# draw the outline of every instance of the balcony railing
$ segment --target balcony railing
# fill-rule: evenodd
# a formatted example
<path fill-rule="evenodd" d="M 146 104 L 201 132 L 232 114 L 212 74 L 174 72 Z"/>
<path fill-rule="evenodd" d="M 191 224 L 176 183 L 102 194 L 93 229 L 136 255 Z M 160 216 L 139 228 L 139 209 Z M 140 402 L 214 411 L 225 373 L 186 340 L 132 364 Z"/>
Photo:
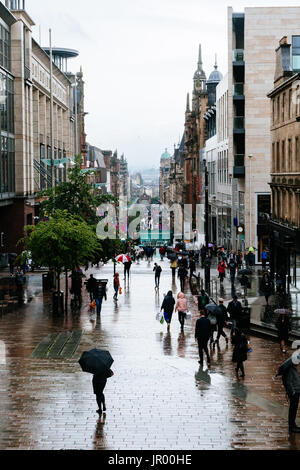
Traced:
<path fill-rule="evenodd" d="M 243 62 L 244 60 L 244 50 L 242 49 L 237 49 L 233 50 L 233 61 L 236 62 Z"/>
<path fill-rule="evenodd" d="M 240 178 L 245 176 L 245 165 L 244 167 L 245 161 L 245 155 L 241 154 L 238 154 L 234 156 L 234 177 L 236 178 Z"/>
<path fill-rule="evenodd" d="M 237 83 L 235 84 L 234 85 L 234 96 L 244 96 L 244 83 Z"/>
<path fill-rule="evenodd" d="M 242 116 L 236 116 L 238 117 L 234 117 L 234 130 L 244 130 L 245 128 L 245 118 Z"/>

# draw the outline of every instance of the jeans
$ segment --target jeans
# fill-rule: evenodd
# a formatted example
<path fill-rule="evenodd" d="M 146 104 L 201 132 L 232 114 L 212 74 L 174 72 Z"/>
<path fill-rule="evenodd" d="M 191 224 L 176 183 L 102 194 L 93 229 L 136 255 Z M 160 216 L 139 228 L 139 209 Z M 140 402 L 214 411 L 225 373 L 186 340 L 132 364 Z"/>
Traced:
<path fill-rule="evenodd" d="M 95 299 L 97 308 L 97 314 L 100 314 L 101 313 L 102 305 L 102 300 L 99 299 Z"/>
<path fill-rule="evenodd" d="M 114 298 L 117 299 L 118 299 L 119 287 L 114 287 L 115 293 Z"/>
<path fill-rule="evenodd" d="M 184 327 L 185 319 L 186 315 L 185 312 L 178 312 L 178 316 L 179 320 L 180 323 L 182 328 Z"/>
<path fill-rule="evenodd" d="M 294 395 L 289 397 L 290 399 L 290 403 L 288 419 L 289 426 L 290 428 L 296 426 L 296 421 L 295 423 L 298 407 L 300 394 L 299 393 L 295 393 Z"/>
<path fill-rule="evenodd" d="M 199 356 L 201 364 L 203 361 L 203 351 L 204 351 L 207 357 L 207 359 L 210 363 L 210 358 L 208 348 L 208 344 L 209 338 L 205 337 L 198 337 L 197 340 L 198 342 Z"/>
<path fill-rule="evenodd" d="M 221 336 L 223 336 L 225 338 L 227 338 L 227 336 L 223 330 L 224 325 L 223 327 L 223 325 L 218 325 L 218 329 L 217 340 L 218 342 Z"/>
<path fill-rule="evenodd" d="M 160 275 L 156 275 L 158 276 L 155 276 L 155 283 L 156 287 L 159 287 L 160 283 Z"/>
<path fill-rule="evenodd" d="M 180 277 L 181 292 L 184 292 L 185 284 L 185 278 Z"/>

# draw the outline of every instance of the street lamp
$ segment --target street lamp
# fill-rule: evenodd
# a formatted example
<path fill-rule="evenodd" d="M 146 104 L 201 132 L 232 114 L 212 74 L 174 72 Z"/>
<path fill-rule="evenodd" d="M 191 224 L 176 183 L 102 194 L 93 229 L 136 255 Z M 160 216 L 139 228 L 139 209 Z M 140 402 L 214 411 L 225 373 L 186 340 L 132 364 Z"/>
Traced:
<path fill-rule="evenodd" d="M 207 163 L 206 158 L 205 160 L 204 158 L 203 163 L 205 167 L 205 242 L 206 250 L 205 271 L 205 289 L 208 294 L 210 294 L 210 272 L 211 262 L 209 256 L 208 257 L 209 251 L 209 196 L 209 179 Z"/>
<path fill-rule="evenodd" d="M 250 154 L 248 158 L 249 158 L 249 164 L 250 162 L 249 169 L 249 197 L 250 211 L 249 230 L 250 238 L 249 242 L 250 244 L 250 248 L 252 245 L 252 171 L 251 173 L 252 167 L 251 163 L 253 156 L 253 154 Z"/>

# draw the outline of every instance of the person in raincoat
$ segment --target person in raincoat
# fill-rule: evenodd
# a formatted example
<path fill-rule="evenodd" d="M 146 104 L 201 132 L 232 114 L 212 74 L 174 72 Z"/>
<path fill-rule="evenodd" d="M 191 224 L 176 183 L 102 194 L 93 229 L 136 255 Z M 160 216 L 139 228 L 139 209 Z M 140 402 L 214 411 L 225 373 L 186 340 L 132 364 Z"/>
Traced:
<path fill-rule="evenodd" d="M 172 271 L 172 276 L 173 280 L 175 279 L 176 275 L 176 270 L 178 267 L 178 263 L 177 259 L 175 259 L 171 262 L 170 267 Z"/>
<path fill-rule="evenodd" d="M 169 291 L 167 295 L 165 297 L 160 310 L 164 312 L 164 317 L 169 329 L 170 329 L 170 325 L 172 320 L 172 316 L 174 311 L 175 303 L 175 299 L 174 299 L 172 291 Z"/>
<path fill-rule="evenodd" d="M 93 382 L 92 380 L 94 393 L 96 396 L 96 400 L 99 408 L 98 408 L 97 412 L 100 416 L 103 412 L 101 411 L 106 412 L 106 409 L 105 396 L 103 392 L 105 387 L 107 383 L 107 379 L 113 376 L 114 375 L 113 371 L 109 369 L 106 372 L 93 375 Z"/>
<path fill-rule="evenodd" d="M 178 317 L 180 325 L 182 330 L 184 329 L 184 326 L 186 314 L 188 310 L 187 302 L 184 292 L 183 294 L 182 292 L 178 294 L 178 299 L 176 305 L 176 310 L 178 313 Z"/>

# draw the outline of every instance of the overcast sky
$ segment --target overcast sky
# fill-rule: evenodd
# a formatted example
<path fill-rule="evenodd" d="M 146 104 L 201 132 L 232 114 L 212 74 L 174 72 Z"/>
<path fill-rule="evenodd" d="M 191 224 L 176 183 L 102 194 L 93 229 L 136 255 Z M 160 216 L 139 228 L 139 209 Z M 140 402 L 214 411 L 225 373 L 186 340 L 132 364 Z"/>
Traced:
<path fill-rule="evenodd" d="M 231 1 L 219 0 L 68 0 L 26 0 L 26 9 L 35 22 L 34 37 L 39 41 L 39 31 L 41 27 L 41 46 L 49 46 L 48 29 L 52 28 L 53 46 L 77 49 L 80 53 L 79 57 L 69 62 L 69 70 L 76 73 L 82 65 L 86 87 L 86 110 L 89 114 L 86 119 L 87 142 L 106 150 L 118 150 L 120 155 L 124 153 L 132 170 L 159 166 L 160 157 L 166 147 L 171 153 L 183 133 L 184 117 L 187 92 L 193 92 L 193 75 L 197 67 L 198 47 L 202 43 L 204 68 L 207 78 L 213 69 L 216 53 L 218 57 L 219 70 L 225 75 L 227 69 L 227 7 L 232 6 L 235 11 L 243 11 L 244 6 L 286 6 L 286 0 L 235 0 Z M 289 0 L 287 4 L 299 6 L 299 0 Z"/>

